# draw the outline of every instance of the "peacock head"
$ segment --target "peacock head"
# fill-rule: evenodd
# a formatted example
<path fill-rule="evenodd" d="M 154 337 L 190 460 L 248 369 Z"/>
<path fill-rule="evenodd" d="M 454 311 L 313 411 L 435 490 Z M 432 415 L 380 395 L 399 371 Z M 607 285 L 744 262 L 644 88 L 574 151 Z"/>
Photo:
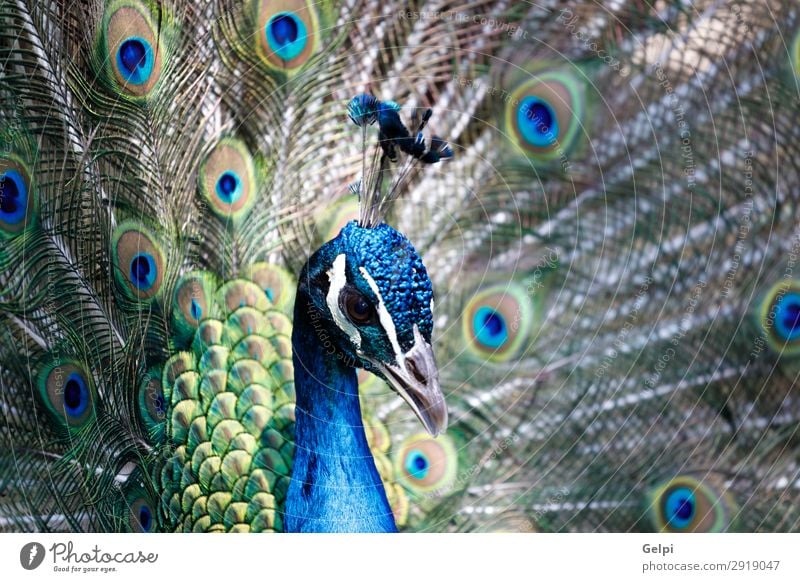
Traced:
<path fill-rule="evenodd" d="M 447 414 L 431 343 L 433 324 L 433 296 L 432 285 L 420 257 L 407 238 L 385 223 L 368 228 L 353 220 L 345 226 L 336 238 L 323 245 L 308 261 L 301 274 L 298 289 L 298 309 L 304 302 L 315 329 L 326 332 L 328 353 L 337 356 L 354 367 L 362 367 L 380 376 L 407 402 L 429 432 L 434 436 L 446 428 Z"/>

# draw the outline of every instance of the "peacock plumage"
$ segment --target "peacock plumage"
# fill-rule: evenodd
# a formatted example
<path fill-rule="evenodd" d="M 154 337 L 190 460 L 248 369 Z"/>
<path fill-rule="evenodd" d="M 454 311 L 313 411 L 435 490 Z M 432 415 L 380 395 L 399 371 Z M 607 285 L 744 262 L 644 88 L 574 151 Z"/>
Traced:
<path fill-rule="evenodd" d="M 799 222 L 800 8 L 793 1 L 475 2 L 280 1 L 1 0 L 0 10 L 0 531 L 783 531 L 800 529 L 800 404 L 796 386 L 800 348 Z"/>

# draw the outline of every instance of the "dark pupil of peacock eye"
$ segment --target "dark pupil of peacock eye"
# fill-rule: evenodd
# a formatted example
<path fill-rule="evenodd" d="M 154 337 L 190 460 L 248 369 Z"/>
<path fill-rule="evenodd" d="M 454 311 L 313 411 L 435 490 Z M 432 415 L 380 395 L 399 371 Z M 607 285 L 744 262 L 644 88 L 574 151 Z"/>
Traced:
<path fill-rule="evenodd" d="M 292 43 L 297 40 L 299 32 L 298 26 L 294 18 L 288 15 L 280 15 L 273 20 L 270 25 L 273 37 L 282 47 Z"/>
<path fill-rule="evenodd" d="M 151 513 L 148 507 L 142 506 L 139 512 L 139 521 L 141 526 L 143 530 L 147 531 L 150 529 L 152 522 L 152 518 Z"/>
<path fill-rule="evenodd" d="M 148 277 L 151 269 L 149 261 L 144 257 L 137 257 L 132 260 L 131 267 L 131 272 L 133 277 L 137 282 L 142 284 L 146 283 Z"/>
<path fill-rule="evenodd" d="M 195 320 L 199 321 L 202 316 L 202 308 L 198 301 L 194 297 L 191 301 L 191 308 L 190 306 L 191 315 Z"/>
<path fill-rule="evenodd" d="M 145 67 L 147 58 L 146 49 L 142 41 L 135 39 L 128 39 L 122 43 L 119 50 L 120 60 L 122 64 L 130 75 L 136 73 L 137 69 Z"/>
<path fill-rule="evenodd" d="M 674 512 L 675 516 L 683 520 L 689 519 L 692 515 L 694 510 L 692 501 L 684 497 L 678 500 L 678 504 Z"/>
<path fill-rule="evenodd" d="M 501 316 L 493 312 L 486 315 L 484 321 L 484 325 L 487 330 L 492 336 L 496 336 L 500 334 L 504 331 L 505 324 Z"/>
<path fill-rule="evenodd" d="M 81 403 L 81 388 L 79 382 L 73 379 L 71 379 L 66 382 L 64 389 L 64 403 L 69 410 L 75 410 L 79 408 Z"/>
<path fill-rule="evenodd" d="M 3 213 L 12 214 L 16 212 L 18 208 L 18 204 L 19 192 L 16 183 L 3 175 L 2 186 L 0 186 L 0 209 Z"/>
<path fill-rule="evenodd" d="M 427 460 L 422 455 L 418 455 L 413 459 L 414 467 L 419 471 L 423 471 L 427 468 L 428 464 Z"/>
<path fill-rule="evenodd" d="M 531 105 L 528 109 L 527 116 L 528 120 L 535 124 L 536 130 L 543 134 L 548 133 L 553 121 L 553 115 L 550 109 L 545 103 L 538 102 Z"/>
<path fill-rule="evenodd" d="M 218 185 L 220 192 L 224 194 L 229 199 L 237 187 L 237 180 L 235 176 L 229 172 L 224 172 L 220 177 L 218 181 Z"/>
<path fill-rule="evenodd" d="M 800 326 L 800 303 L 794 302 L 790 302 L 786 307 L 785 313 L 783 318 L 783 322 L 786 327 L 793 331 Z"/>
<path fill-rule="evenodd" d="M 363 296 L 357 295 L 351 295 L 346 302 L 348 314 L 352 320 L 358 323 L 366 322 L 369 318 L 371 312 L 370 305 Z"/>

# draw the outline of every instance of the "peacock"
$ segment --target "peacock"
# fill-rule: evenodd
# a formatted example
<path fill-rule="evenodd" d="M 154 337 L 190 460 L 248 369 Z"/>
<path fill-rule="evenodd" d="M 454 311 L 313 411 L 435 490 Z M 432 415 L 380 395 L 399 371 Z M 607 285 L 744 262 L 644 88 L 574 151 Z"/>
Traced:
<path fill-rule="evenodd" d="M 793 531 L 800 529 L 800 398 L 796 384 L 800 351 L 800 134 L 800 7 L 790 0 L 508 1 L 220 0 L 1 0 L 0 21 L 0 531 L 391 532 Z"/>

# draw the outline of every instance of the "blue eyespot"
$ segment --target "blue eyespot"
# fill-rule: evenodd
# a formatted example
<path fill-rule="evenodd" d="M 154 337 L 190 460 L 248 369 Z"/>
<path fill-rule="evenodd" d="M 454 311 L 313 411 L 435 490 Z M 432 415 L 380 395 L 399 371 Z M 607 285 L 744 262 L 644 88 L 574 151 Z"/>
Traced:
<path fill-rule="evenodd" d="M 191 303 L 190 311 L 193 318 L 198 322 L 202 316 L 202 308 L 199 303 L 196 299 L 192 298 Z"/>
<path fill-rule="evenodd" d="M 670 525 L 676 528 L 681 529 L 688 527 L 690 525 L 695 514 L 696 503 L 695 494 L 692 490 L 686 487 L 679 487 L 669 493 L 665 503 L 665 516 Z"/>
<path fill-rule="evenodd" d="M 226 204 L 233 204 L 241 198 L 243 191 L 241 181 L 237 175 L 231 171 L 226 171 L 219 176 L 216 185 L 217 196 Z"/>
<path fill-rule="evenodd" d="M 272 289 L 268 287 L 264 290 L 268 300 L 272 303 L 274 303 L 274 293 Z"/>
<path fill-rule="evenodd" d="M 492 349 L 500 348 L 508 339 L 508 331 L 505 319 L 502 315 L 495 310 L 486 306 L 482 306 L 476 310 L 474 317 L 473 324 L 476 339 L 483 345 Z"/>
<path fill-rule="evenodd" d="M 151 254 L 144 253 L 137 253 L 130 262 L 130 277 L 131 281 L 138 289 L 146 291 L 152 287 L 156 280 L 158 275 L 155 261 Z"/>
<path fill-rule="evenodd" d="M 786 341 L 792 341 L 800 339 L 800 293 L 794 292 L 789 292 L 780 299 L 775 307 L 775 314 L 774 323 L 776 331 L 781 338 Z"/>
<path fill-rule="evenodd" d="M 26 183 L 22 175 L 17 170 L 9 169 L 0 176 L 0 220 L 8 224 L 16 225 L 24 220 L 26 216 L 28 205 L 28 191 Z"/>
<path fill-rule="evenodd" d="M 266 35 L 269 46 L 279 58 L 285 61 L 292 60 L 301 54 L 307 45 L 307 34 L 306 27 L 300 18 L 289 12 L 280 12 L 273 16 L 266 25 Z"/>
<path fill-rule="evenodd" d="M 424 479 L 428 473 L 429 469 L 429 461 L 422 451 L 418 449 L 412 449 L 409 453 L 406 460 L 406 470 L 410 476 L 416 479 Z"/>
<path fill-rule="evenodd" d="M 83 378 L 78 373 L 74 372 L 68 376 L 63 388 L 64 391 L 63 396 L 64 408 L 68 415 L 72 417 L 79 417 L 88 409 L 90 398 L 89 390 Z"/>
<path fill-rule="evenodd" d="M 152 514 L 149 507 L 143 504 L 139 509 L 138 516 L 139 522 L 143 531 L 148 533 L 153 525 Z"/>
<path fill-rule="evenodd" d="M 554 110 L 546 101 L 534 96 L 528 96 L 523 99 L 517 111 L 517 124 L 524 139 L 536 147 L 549 147 L 557 141 L 559 134 L 559 126 Z"/>
<path fill-rule="evenodd" d="M 133 531 L 138 531 L 146 533 L 154 530 L 156 526 L 156 518 L 151 507 L 152 504 L 144 497 L 139 497 L 129 505 L 130 512 L 129 516 L 130 522 L 130 526 Z"/>
<path fill-rule="evenodd" d="M 127 82 L 134 85 L 140 85 L 146 83 L 150 77 L 153 70 L 154 62 L 154 58 L 152 49 L 149 43 L 145 40 L 139 37 L 130 37 L 122 42 L 118 48 L 116 57 L 118 69 Z"/>

